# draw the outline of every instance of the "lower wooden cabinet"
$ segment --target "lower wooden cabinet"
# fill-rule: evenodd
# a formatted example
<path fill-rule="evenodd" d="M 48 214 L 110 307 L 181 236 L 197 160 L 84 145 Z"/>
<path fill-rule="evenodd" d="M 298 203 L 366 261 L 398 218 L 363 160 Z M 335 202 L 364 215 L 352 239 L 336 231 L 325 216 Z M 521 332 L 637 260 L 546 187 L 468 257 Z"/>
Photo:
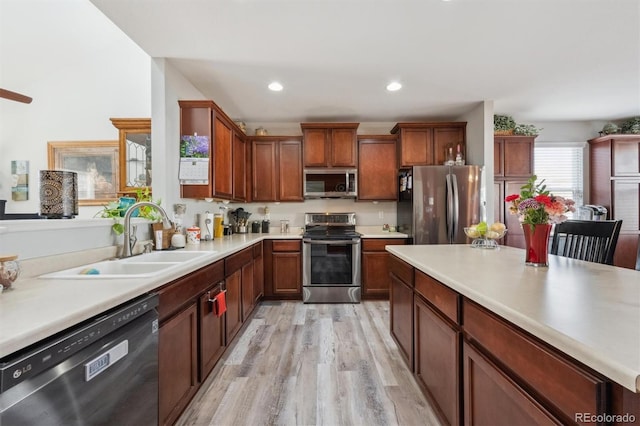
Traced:
<path fill-rule="evenodd" d="M 503 425 L 507 426 L 518 425 L 560 425 L 564 423 L 555 418 L 511 379 L 484 356 L 465 341 L 463 345 L 464 403 L 464 422 L 468 425 Z"/>
<path fill-rule="evenodd" d="M 242 325 L 242 270 L 238 269 L 233 273 L 225 278 L 226 300 L 227 310 L 225 316 L 226 338 L 227 341 L 231 341 L 240 329 Z"/>
<path fill-rule="evenodd" d="M 385 245 L 406 245 L 406 239 L 374 239 L 364 238 L 362 241 L 362 299 L 389 299 L 389 263 L 390 253 L 386 252 Z"/>
<path fill-rule="evenodd" d="M 160 425 L 170 425 L 174 423 L 196 392 L 198 385 L 198 358 L 197 307 L 196 303 L 192 303 L 185 309 L 162 324 L 159 330 L 159 421 Z"/>
<path fill-rule="evenodd" d="M 255 305 L 263 297 L 264 293 L 264 266 L 263 247 L 263 243 L 261 242 L 253 245 L 254 263 L 254 279 L 253 277 Z"/>
<path fill-rule="evenodd" d="M 199 298 L 198 306 L 200 351 L 199 349 L 200 358 L 199 381 L 204 381 L 220 358 L 226 348 L 225 316 L 217 316 L 214 310 L 214 300 L 224 292 L 224 281 L 209 290 Z"/>
<path fill-rule="evenodd" d="M 391 274 L 390 285 L 390 322 L 391 334 L 398 345 L 400 352 L 410 369 L 413 370 L 413 289 L 406 284 L 401 280 L 395 274 Z"/>
<path fill-rule="evenodd" d="M 254 264 L 253 260 L 249 263 L 245 264 L 242 268 L 242 322 L 247 321 L 256 305 L 255 295 L 254 294 L 255 290 L 254 285 Z"/>
<path fill-rule="evenodd" d="M 278 299 L 287 299 L 302 300 L 302 263 L 301 240 L 265 240 L 264 245 L 265 291 L 265 298 Z"/>
<path fill-rule="evenodd" d="M 443 420 L 452 425 L 461 424 L 460 409 L 460 369 L 459 365 L 461 337 L 460 331 L 443 318 L 419 296 L 415 294 L 414 299 L 414 371 L 416 379 L 427 395 Z"/>

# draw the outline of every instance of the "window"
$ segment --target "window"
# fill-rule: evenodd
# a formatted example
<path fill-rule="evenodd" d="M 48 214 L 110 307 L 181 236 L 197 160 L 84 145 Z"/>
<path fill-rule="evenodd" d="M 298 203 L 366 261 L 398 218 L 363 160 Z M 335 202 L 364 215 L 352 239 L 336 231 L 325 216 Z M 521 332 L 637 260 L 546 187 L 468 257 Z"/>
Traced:
<path fill-rule="evenodd" d="M 584 166 L 583 155 L 586 144 L 582 142 L 570 143 L 548 143 L 540 142 L 535 144 L 534 151 L 534 155 L 535 173 L 540 181 L 544 179 L 548 190 L 555 195 L 573 199 L 577 206 L 584 205 L 584 196 L 583 192 L 584 184 L 583 174 L 584 170 Z"/>

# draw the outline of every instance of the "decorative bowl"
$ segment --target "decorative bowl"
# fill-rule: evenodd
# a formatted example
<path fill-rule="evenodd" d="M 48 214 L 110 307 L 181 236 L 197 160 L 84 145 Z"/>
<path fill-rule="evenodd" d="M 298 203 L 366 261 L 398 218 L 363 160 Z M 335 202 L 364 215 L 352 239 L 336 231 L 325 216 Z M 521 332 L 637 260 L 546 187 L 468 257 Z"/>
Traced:
<path fill-rule="evenodd" d="M 498 248 L 498 244 L 496 240 L 501 239 L 507 233 L 507 229 L 502 230 L 501 232 L 495 231 L 489 229 L 484 233 L 480 233 L 474 228 L 469 227 L 465 227 L 464 231 L 467 236 L 468 237 L 473 239 L 471 246 L 472 248 L 476 248 L 491 249 Z"/>

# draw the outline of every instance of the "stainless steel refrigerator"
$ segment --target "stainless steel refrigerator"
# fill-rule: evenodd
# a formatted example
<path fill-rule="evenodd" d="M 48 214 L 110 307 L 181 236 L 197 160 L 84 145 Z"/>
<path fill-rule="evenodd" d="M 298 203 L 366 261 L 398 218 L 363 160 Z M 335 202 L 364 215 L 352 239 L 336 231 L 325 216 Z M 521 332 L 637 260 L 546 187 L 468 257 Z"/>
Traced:
<path fill-rule="evenodd" d="M 464 227 L 480 222 L 484 212 L 482 184 L 482 166 L 423 166 L 400 170 L 400 185 L 399 200 L 397 206 L 397 220 L 398 230 L 409 235 L 413 240 L 413 244 L 463 244 L 469 242 L 464 232 Z"/>

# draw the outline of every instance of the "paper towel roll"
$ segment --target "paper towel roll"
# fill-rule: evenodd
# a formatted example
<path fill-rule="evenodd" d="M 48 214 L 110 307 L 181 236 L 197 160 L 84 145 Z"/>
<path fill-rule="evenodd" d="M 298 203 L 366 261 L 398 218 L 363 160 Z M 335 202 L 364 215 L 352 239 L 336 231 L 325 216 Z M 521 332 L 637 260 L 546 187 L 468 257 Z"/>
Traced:
<path fill-rule="evenodd" d="M 213 228 L 214 226 L 214 217 L 213 213 L 207 212 L 203 213 L 199 215 L 200 217 L 199 226 L 201 230 L 201 239 L 207 241 L 213 240 L 214 234 Z"/>

